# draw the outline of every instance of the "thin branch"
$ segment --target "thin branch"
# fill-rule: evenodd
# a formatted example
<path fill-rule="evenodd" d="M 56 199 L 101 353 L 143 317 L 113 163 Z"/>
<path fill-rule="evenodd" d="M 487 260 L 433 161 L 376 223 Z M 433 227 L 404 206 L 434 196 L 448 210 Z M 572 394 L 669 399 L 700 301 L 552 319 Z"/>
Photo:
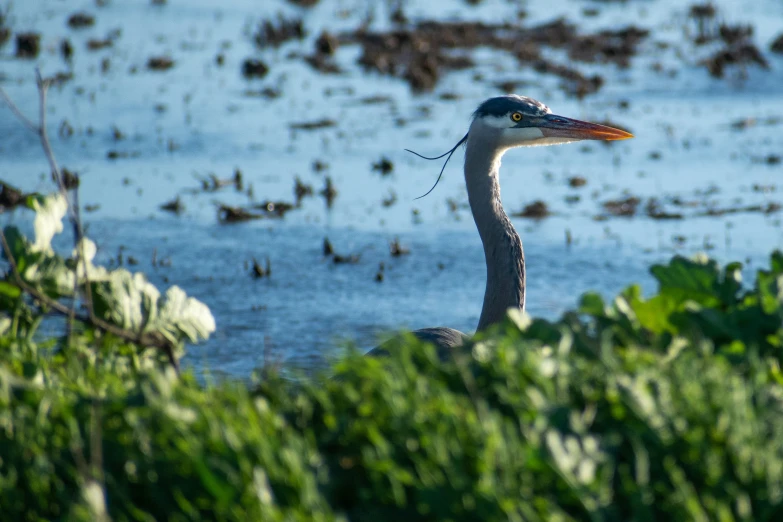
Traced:
<path fill-rule="evenodd" d="M 58 165 L 53 153 L 46 129 L 46 100 L 48 89 L 50 82 L 41 76 L 40 69 L 36 68 L 36 78 L 39 95 L 39 103 L 40 123 L 38 128 L 38 132 L 45 154 L 50 166 L 51 171 L 54 176 L 59 189 L 68 200 L 67 190 Z M 78 209 L 74 209 L 69 201 L 68 207 L 72 215 L 72 219 Z"/>
<path fill-rule="evenodd" d="M 22 123 L 32 131 L 37 134 L 40 134 L 39 128 L 30 120 L 26 117 L 14 103 L 3 89 L 0 86 L 0 97 L 2 97 L 6 104 L 16 117 Z"/>

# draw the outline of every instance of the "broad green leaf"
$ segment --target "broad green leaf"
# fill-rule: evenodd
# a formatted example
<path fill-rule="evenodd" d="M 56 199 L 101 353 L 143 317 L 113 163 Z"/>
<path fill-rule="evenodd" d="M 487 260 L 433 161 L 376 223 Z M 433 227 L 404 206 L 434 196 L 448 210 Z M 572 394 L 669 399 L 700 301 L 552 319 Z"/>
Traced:
<path fill-rule="evenodd" d="M 215 320 L 208 307 L 197 299 L 187 296 L 183 290 L 177 286 L 173 286 L 167 290 L 160 308 L 160 320 L 173 325 L 192 342 L 202 339 L 206 339 L 216 328 Z"/>
<path fill-rule="evenodd" d="M 173 286 L 167 290 L 165 296 L 156 303 L 159 312 L 149 326 L 160 332 L 165 334 L 168 338 L 180 340 L 184 337 L 193 342 L 207 338 L 215 329 L 215 321 L 208 307 L 196 299 L 188 297 L 179 287 Z"/>
<path fill-rule="evenodd" d="M 594 317 L 599 317 L 606 314 L 606 306 L 602 297 L 597 293 L 593 292 L 589 292 L 582 295 L 579 302 L 579 311 Z"/>
<path fill-rule="evenodd" d="M 148 282 L 142 273 L 133 274 L 123 268 L 109 272 L 105 280 L 92 283 L 93 287 L 93 299 L 95 311 L 104 318 L 125 329 L 138 333 L 143 325 L 154 318 L 149 316 L 150 309 L 149 304 L 156 303 L 161 295 L 155 286 Z"/>
<path fill-rule="evenodd" d="M 123 268 L 108 273 L 106 280 L 93 282 L 93 290 L 95 311 L 102 317 L 125 329 L 135 332 L 159 332 L 172 341 L 180 341 L 184 338 L 194 342 L 208 337 L 215 329 L 214 318 L 206 305 L 193 298 L 189 298 L 179 287 L 173 286 L 162 297 L 155 286 L 148 282 L 143 273 L 132 274 Z"/>
<path fill-rule="evenodd" d="M 666 295 L 657 295 L 647 300 L 638 299 L 631 302 L 631 305 L 641 326 L 650 331 L 656 333 L 670 332 L 676 335 L 677 331 L 671 320 L 671 315 L 681 308 L 681 304 L 678 300 Z"/>
<path fill-rule="evenodd" d="M 668 265 L 654 265 L 651 269 L 651 273 L 658 281 L 660 286 L 659 293 L 669 295 L 681 301 L 692 300 L 704 306 L 715 306 L 719 301 L 716 291 L 719 284 L 720 273 L 716 262 L 712 260 L 692 260 L 677 256 L 672 259 Z"/>
<path fill-rule="evenodd" d="M 693 308 L 691 311 L 693 317 L 698 318 L 701 324 L 701 329 L 708 338 L 713 340 L 716 344 L 720 344 L 728 340 L 741 338 L 742 332 L 737 329 L 726 313 L 714 308 Z M 684 328 L 685 324 L 680 324 L 680 328 Z"/>

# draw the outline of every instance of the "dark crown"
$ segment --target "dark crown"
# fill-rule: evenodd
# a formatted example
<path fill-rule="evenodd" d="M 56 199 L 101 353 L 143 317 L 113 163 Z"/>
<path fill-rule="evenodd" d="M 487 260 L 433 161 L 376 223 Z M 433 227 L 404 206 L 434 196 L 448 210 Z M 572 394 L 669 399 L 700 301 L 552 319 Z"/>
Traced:
<path fill-rule="evenodd" d="M 547 106 L 540 102 L 531 98 L 519 95 L 511 94 L 488 99 L 479 105 L 473 115 L 474 118 L 489 116 L 498 116 L 502 117 L 514 112 L 520 112 L 524 115 L 537 116 L 542 116 L 551 112 Z"/>

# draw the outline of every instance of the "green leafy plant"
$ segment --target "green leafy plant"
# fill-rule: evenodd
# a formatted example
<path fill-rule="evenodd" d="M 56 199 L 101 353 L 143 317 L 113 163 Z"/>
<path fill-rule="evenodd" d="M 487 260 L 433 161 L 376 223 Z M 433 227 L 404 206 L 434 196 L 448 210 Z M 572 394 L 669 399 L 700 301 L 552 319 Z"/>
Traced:
<path fill-rule="evenodd" d="M 350 354 L 333 366 L 334 375 L 293 382 L 268 373 L 253 388 L 238 382 L 202 385 L 189 371 L 178 375 L 157 348 L 140 343 L 139 331 L 179 343 L 207 334 L 212 326 L 202 307 L 176 290 L 161 294 L 140 276 L 93 265 L 94 246 L 83 238 L 83 255 L 59 256 L 51 247 L 51 230 L 57 231 L 62 205 L 43 197 L 30 206 L 38 212 L 33 241 L 11 227 L 3 231 L 9 268 L 0 286 L 0 486 L 0 507 L 14 519 L 211 520 L 619 520 L 776 520 L 783 515 L 783 382 L 780 375 L 783 254 L 774 252 L 751 286 L 742 285 L 739 265 L 679 257 L 651 269 L 660 289 L 647 298 L 633 285 L 608 302 L 596 294 L 585 294 L 578 309 L 553 322 L 510 313 L 508 321 L 441 361 L 434 348 L 407 336 L 385 359 Z M 70 314 L 69 300 L 90 291 L 96 319 L 134 336 L 119 336 L 77 312 L 70 335 L 40 336 L 35 331 L 56 302 Z"/>
<path fill-rule="evenodd" d="M 679 257 L 650 269 L 660 288 L 649 297 L 632 285 L 609 302 L 593 292 L 583 296 L 578 307 L 552 322 L 512 312 L 505 323 L 478 335 L 443 360 L 434 348 L 406 335 L 384 359 L 349 353 L 325 375 L 293 382 L 268 371 L 254 383 L 199 381 L 191 371 L 176 371 L 186 342 L 205 338 L 216 328 L 208 308 L 175 287 L 161 293 L 140 274 L 94 265 L 96 246 L 82 234 L 80 219 L 60 182 L 57 196 L 26 195 L 24 205 L 35 212 L 32 241 L 14 226 L 0 233 L 5 272 L 0 280 L 0 510 L 3 520 L 49 520 L 118 521 L 177 520 L 572 521 L 682 520 L 774 521 L 783 519 L 783 253 L 774 252 L 751 286 L 742 283 L 740 265 Z M 68 215 L 75 243 L 68 256 L 51 246 Z M 42 123 L 36 127 L 55 174 L 59 178 Z"/>
<path fill-rule="evenodd" d="M 4 308 L 9 314 L 0 323 L 9 329 L 10 338 L 31 340 L 48 312 L 55 312 L 67 317 L 69 321 L 67 338 L 61 339 L 61 347 L 73 342 L 72 334 L 76 331 L 91 343 L 101 336 L 110 336 L 138 345 L 140 354 L 150 347 L 159 349 L 175 362 L 182 354 L 184 340 L 195 342 L 208 337 L 215 328 L 215 322 L 207 306 L 188 296 L 178 287 L 172 287 L 163 295 L 140 273 L 134 274 L 122 268 L 111 270 L 94 265 L 92 261 L 97 250 L 95 244 L 86 237 L 80 238 L 71 257 L 63 257 L 52 249 L 52 238 L 63 230 L 62 220 L 67 210 L 67 202 L 61 194 L 47 197 L 29 196 L 27 206 L 37 212 L 34 223 L 35 241 L 29 241 L 15 226 L 6 227 L 2 233 L 3 257 L 10 267 L 0 285 Z"/>

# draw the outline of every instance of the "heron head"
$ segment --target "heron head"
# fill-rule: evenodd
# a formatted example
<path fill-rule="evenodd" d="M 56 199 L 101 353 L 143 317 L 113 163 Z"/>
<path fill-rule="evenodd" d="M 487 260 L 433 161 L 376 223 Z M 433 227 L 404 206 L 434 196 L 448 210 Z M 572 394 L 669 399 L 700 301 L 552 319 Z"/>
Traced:
<path fill-rule="evenodd" d="M 583 140 L 619 140 L 633 138 L 632 134 L 622 130 L 552 114 L 551 110 L 544 104 L 531 98 L 512 94 L 491 98 L 483 102 L 474 113 L 470 133 L 491 136 L 497 140 L 497 145 L 503 149 L 515 147 L 553 145 Z"/>
<path fill-rule="evenodd" d="M 450 158 L 459 146 L 474 140 L 482 145 L 501 153 L 507 149 L 515 147 L 554 145 L 584 140 L 621 140 L 630 138 L 634 136 L 623 130 L 552 114 L 550 109 L 541 102 L 527 97 L 512 94 L 488 99 L 481 104 L 473 114 L 473 121 L 467 134 L 451 149 L 442 155 L 434 157 L 423 156 L 411 150 L 407 150 L 425 159 L 434 160 L 447 156 L 434 186 L 419 199 L 429 194 L 437 185 Z"/>

